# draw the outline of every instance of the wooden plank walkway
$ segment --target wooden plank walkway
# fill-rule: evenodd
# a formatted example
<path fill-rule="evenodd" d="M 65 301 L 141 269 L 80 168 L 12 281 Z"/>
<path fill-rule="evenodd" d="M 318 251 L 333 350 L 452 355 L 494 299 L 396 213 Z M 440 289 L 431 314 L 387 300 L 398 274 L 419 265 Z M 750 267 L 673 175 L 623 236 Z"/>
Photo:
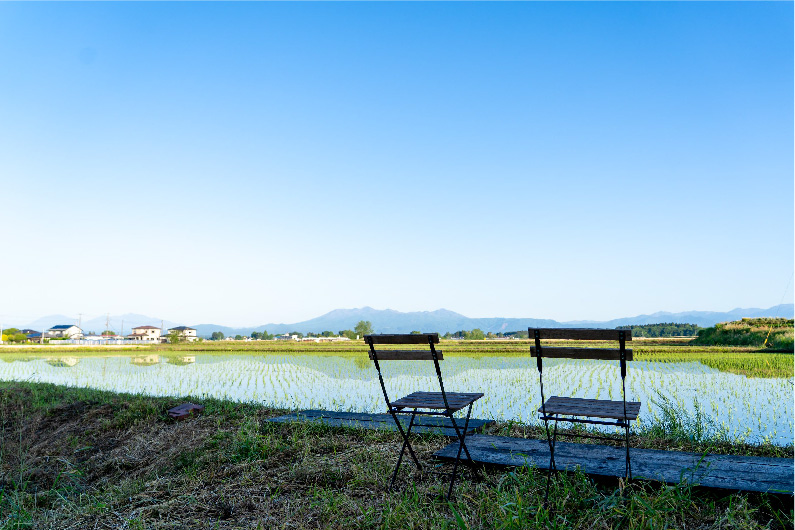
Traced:
<path fill-rule="evenodd" d="M 793 494 L 794 467 L 792 458 L 751 457 L 727 455 L 703 455 L 681 452 L 630 448 L 633 478 L 677 484 L 683 479 L 694 485 L 731 490 Z M 546 440 L 526 439 L 475 434 L 467 437 L 467 446 L 473 459 L 478 463 L 512 466 L 535 466 L 542 469 L 549 469 L 549 448 Z M 616 477 L 623 477 L 625 470 L 625 449 L 611 446 L 557 442 L 556 447 L 556 462 L 558 469 L 573 469 L 579 466 L 585 474 Z M 434 456 L 443 459 L 455 459 L 459 445 L 457 441 L 436 452 Z"/>
<path fill-rule="evenodd" d="M 266 420 L 272 422 L 280 423 L 301 422 L 317 422 L 325 425 L 338 427 L 340 426 L 367 429 L 398 430 L 390 414 L 377 414 L 342 412 L 319 410 L 306 410 Z M 417 416 L 411 432 L 445 435 L 449 437 L 456 437 L 455 431 L 449 418 L 437 416 Z M 493 420 L 486 420 L 470 418 L 467 432 L 471 433 L 493 423 Z M 403 415 L 398 415 L 399 420 L 405 429 L 408 425 L 410 417 Z M 463 430 L 464 420 L 456 418 L 459 429 Z"/>

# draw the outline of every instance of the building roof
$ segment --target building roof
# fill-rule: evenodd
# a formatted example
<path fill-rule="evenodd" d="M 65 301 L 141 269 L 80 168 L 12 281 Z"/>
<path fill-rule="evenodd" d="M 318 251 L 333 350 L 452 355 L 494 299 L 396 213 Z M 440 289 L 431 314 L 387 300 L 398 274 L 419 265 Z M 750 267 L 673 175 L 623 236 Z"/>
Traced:
<path fill-rule="evenodd" d="M 178 331 L 184 331 L 191 330 L 196 331 L 194 330 L 196 329 L 185 326 L 177 326 L 179 327 L 170 328 L 169 331 L 175 330 Z"/>
<path fill-rule="evenodd" d="M 24 329 L 20 330 L 20 333 L 28 335 L 30 334 L 39 333 L 38 331 L 30 329 Z"/>
<path fill-rule="evenodd" d="M 161 329 L 158 327 L 149 325 L 145 325 L 143 326 L 138 326 L 131 329 Z"/>
<path fill-rule="evenodd" d="M 54 330 L 64 330 L 68 329 L 72 327 L 78 327 L 74 325 L 56 325 L 49 329 Z"/>

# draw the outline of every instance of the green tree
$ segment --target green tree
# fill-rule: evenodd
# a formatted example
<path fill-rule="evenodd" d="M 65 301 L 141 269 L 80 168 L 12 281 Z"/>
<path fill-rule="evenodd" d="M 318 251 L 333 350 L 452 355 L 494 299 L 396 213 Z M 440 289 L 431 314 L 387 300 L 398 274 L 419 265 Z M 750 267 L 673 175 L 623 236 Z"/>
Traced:
<path fill-rule="evenodd" d="M 342 330 L 337 334 L 340 336 L 345 337 L 349 339 L 354 340 L 356 339 L 356 333 L 352 330 Z"/>
<path fill-rule="evenodd" d="M 244 337 L 242 335 L 238 334 L 236 336 L 235 334 L 234 340 L 243 340 Z"/>
<path fill-rule="evenodd" d="M 467 333 L 466 331 L 465 338 L 468 340 L 482 340 L 486 337 L 483 331 L 477 328 L 476 328 Z"/>
<path fill-rule="evenodd" d="M 3 330 L 1 340 L 7 342 L 24 342 L 27 338 L 26 334 L 21 333 L 19 329 L 15 328 L 8 328 Z"/>
<path fill-rule="evenodd" d="M 411 331 L 411 334 L 414 334 L 419 335 L 423 333 L 420 331 Z"/>
<path fill-rule="evenodd" d="M 216 331 L 211 334 L 211 340 L 223 340 L 225 337 L 223 333 L 219 331 Z"/>
<path fill-rule="evenodd" d="M 178 331 L 174 330 L 175 331 L 171 331 L 168 335 L 168 342 L 172 344 L 176 344 L 178 343 L 183 339 Z"/>
<path fill-rule="evenodd" d="M 373 334 L 373 329 L 371 321 L 359 321 L 354 329 L 355 333 L 362 337 L 365 335 Z"/>

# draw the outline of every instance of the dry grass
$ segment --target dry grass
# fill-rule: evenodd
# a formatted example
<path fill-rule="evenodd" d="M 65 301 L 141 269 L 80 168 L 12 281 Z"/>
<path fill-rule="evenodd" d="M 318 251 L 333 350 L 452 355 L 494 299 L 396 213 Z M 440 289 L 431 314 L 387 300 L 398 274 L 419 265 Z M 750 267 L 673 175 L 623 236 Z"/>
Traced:
<path fill-rule="evenodd" d="M 465 470 L 452 505 L 443 500 L 440 477 L 411 473 L 408 465 L 400 475 L 398 492 L 384 488 L 401 441 L 397 433 L 327 428 L 309 424 L 272 424 L 263 420 L 286 412 L 250 405 L 208 400 L 204 414 L 180 423 L 167 419 L 164 411 L 184 400 L 123 395 L 38 384 L 4 383 L 0 385 L 0 528 L 70 529 L 383 528 L 612 528 L 618 526 L 633 528 L 771 528 L 792 526 L 792 508 L 767 495 L 723 495 L 682 488 L 637 484 L 619 492 L 615 484 L 596 484 L 582 475 L 562 475 L 554 490 L 552 512 L 542 506 L 545 475 L 529 470 L 489 470 L 481 481 Z M 419 437 L 416 446 L 424 460 L 448 442 L 442 437 Z M 540 435 L 516 424 L 495 427 L 502 434 Z"/>

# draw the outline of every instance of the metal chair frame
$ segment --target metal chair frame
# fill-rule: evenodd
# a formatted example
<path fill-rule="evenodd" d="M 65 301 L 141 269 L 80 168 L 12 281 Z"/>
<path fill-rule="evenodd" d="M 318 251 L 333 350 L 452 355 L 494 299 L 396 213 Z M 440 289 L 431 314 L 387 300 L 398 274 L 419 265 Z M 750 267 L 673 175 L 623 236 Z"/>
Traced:
<path fill-rule="evenodd" d="M 619 345 L 619 360 L 622 386 L 623 418 L 614 422 L 570 417 L 561 417 L 559 413 L 547 414 L 543 383 L 543 349 L 541 345 L 541 329 L 528 328 L 529 334 L 534 340 L 535 351 L 537 359 L 537 367 L 539 374 L 540 390 L 542 404 L 539 419 L 544 421 L 546 434 L 550 451 L 550 462 L 548 471 L 545 498 L 545 503 L 548 499 L 552 473 L 558 472 L 555 460 L 555 449 L 558 433 L 558 421 L 585 424 L 615 426 L 624 429 L 626 453 L 625 468 L 625 476 L 626 480 L 632 480 L 631 464 L 629 447 L 630 425 L 632 420 L 627 417 L 626 384 L 627 360 L 626 339 L 631 340 L 631 332 L 624 330 L 617 330 Z M 586 434 L 573 433 L 560 435 L 572 438 L 585 438 L 615 441 L 615 438 Z M 549 421 L 554 421 L 554 430 L 550 435 Z"/>
<path fill-rule="evenodd" d="M 420 334 L 427 336 L 428 344 L 438 380 L 445 408 L 441 411 L 429 410 L 420 410 L 427 407 L 418 406 L 414 407 L 393 406 L 388 396 L 378 357 L 378 353 L 374 346 L 377 342 L 378 335 L 365 335 L 364 339 L 370 349 L 370 357 L 374 363 L 387 407 L 387 411 L 393 418 L 403 440 L 403 444 L 390 483 L 389 489 L 393 488 L 406 449 L 418 470 L 422 472 L 423 468 L 412 447 L 409 438 L 416 417 L 421 415 L 430 416 L 442 416 L 450 419 L 459 441 L 459 449 L 454 463 L 447 495 L 447 500 L 451 498 L 462 452 L 466 453 L 467 465 L 476 470 L 465 441 L 473 404 L 478 398 L 473 399 L 468 405 L 463 430 L 459 428 L 454 413 L 465 407 L 451 407 L 448 400 L 448 395 L 444 387 L 439 361 L 439 355 L 434 344 L 439 341 L 437 333 L 432 334 Z M 398 414 L 410 415 L 409 425 L 405 430 L 398 418 Z M 390 337 L 406 337 L 406 339 L 417 339 L 416 333 L 407 335 L 394 335 Z M 391 342 L 396 344 L 419 343 L 415 340 L 407 340 L 407 342 Z"/>

